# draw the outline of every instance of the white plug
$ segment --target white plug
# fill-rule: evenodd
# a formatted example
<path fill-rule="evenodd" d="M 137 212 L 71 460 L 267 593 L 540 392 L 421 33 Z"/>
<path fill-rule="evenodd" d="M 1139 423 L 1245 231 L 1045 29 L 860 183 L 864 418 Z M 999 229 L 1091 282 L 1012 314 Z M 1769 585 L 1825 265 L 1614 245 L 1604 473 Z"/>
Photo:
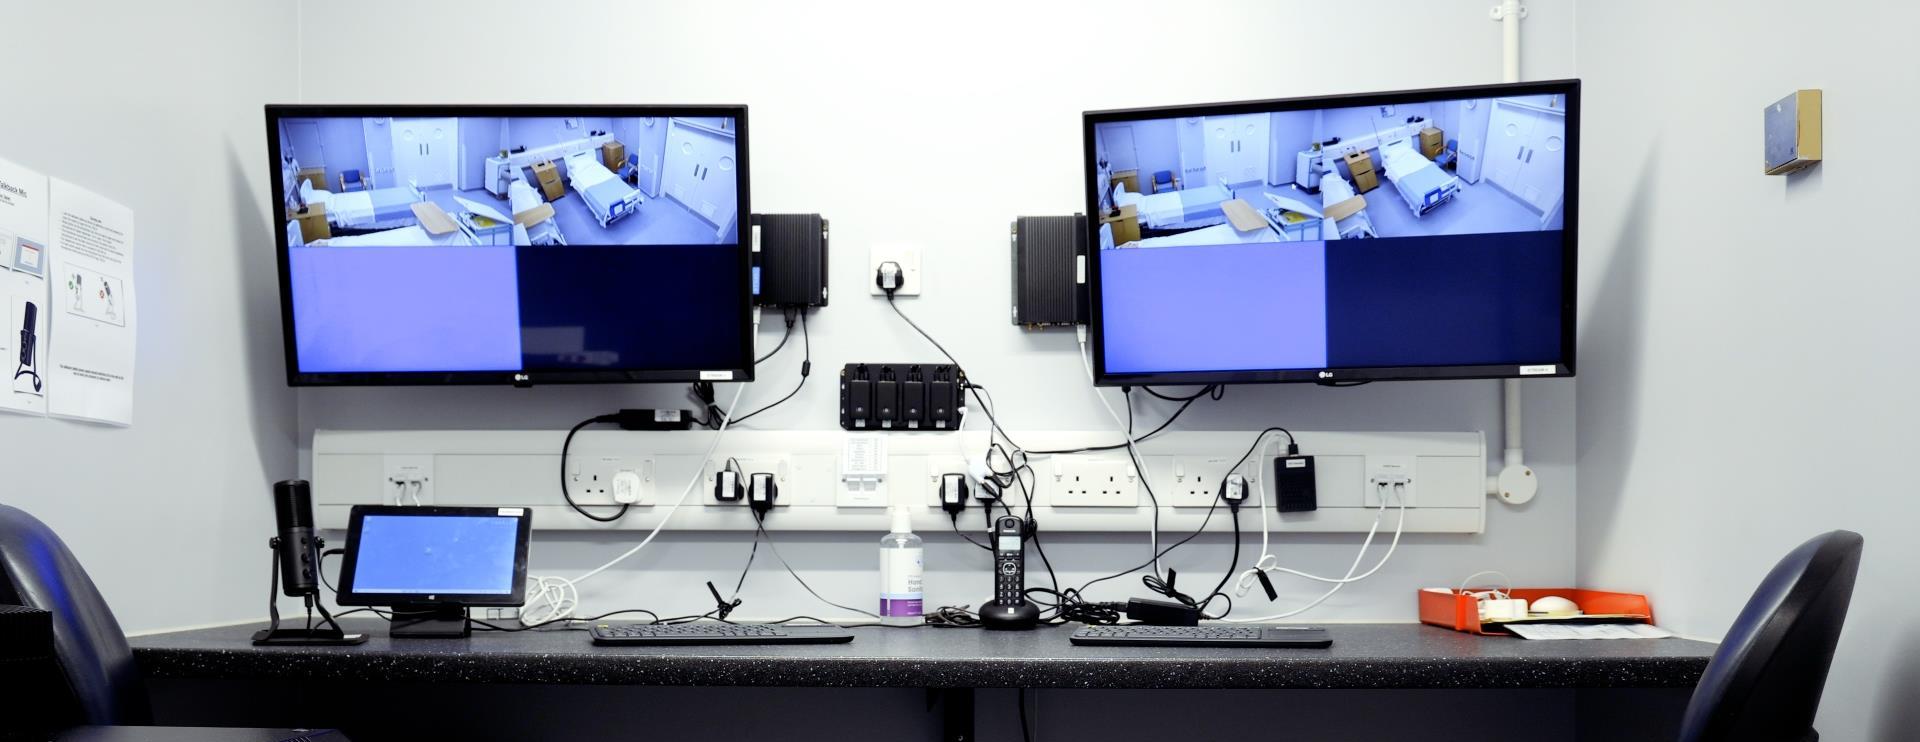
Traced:
<path fill-rule="evenodd" d="M 611 482 L 612 496 L 615 503 L 625 505 L 637 504 L 641 498 L 642 480 L 636 472 L 629 470 L 621 470 L 614 475 Z"/>

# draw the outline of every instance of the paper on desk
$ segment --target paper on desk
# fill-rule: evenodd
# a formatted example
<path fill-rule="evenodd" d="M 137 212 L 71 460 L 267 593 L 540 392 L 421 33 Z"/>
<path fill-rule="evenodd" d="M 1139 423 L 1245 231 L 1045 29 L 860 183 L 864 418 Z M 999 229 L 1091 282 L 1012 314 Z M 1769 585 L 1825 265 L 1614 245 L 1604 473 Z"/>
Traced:
<path fill-rule="evenodd" d="M 1532 640 L 1602 639 L 1656 639 L 1674 637 L 1673 633 L 1650 624 L 1504 624 L 1503 628 L 1521 637 Z"/>

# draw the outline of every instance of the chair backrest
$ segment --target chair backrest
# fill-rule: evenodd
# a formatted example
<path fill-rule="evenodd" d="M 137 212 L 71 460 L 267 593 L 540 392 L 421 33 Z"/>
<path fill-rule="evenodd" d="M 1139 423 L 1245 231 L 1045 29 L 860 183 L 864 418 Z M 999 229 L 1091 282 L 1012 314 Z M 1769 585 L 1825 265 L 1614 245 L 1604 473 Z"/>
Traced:
<path fill-rule="evenodd" d="M 151 723 L 151 712 L 145 688 L 125 635 L 98 590 L 61 539 L 41 521 L 17 508 L 0 504 L 0 601 L 39 608 L 53 613 L 54 639 L 59 665 L 82 717 L 73 722 L 95 725 L 135 725 Z"/>
<path fill-rule="evenodd" d="M 1715 654 L 1694 693 L 1683 718 L 1679 742 L 1810 742 L 1818 738 L 1812 725 L 1851 598 L 1863 547 L 1863 537 L 1851 531 L 1832 531 L 1807 541 L 1783 558 L 1764 579 L 1737 618 Z"/>
<path fill-rule="evenodd" d="M 1172 175 L 1171 171 L 1163 170 L 1154 173 L 1152 181 L 1156 184 L 1172 184 Z"/>

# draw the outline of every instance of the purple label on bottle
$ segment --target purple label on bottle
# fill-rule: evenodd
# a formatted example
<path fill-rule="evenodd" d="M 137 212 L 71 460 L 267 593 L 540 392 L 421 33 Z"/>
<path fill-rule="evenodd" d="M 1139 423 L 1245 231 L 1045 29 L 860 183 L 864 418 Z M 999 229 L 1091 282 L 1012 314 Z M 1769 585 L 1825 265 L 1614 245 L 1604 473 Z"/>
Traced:
<path fill-rule="evenodd" d="M 923 615 L 923 602 L 921 598 L 903 599 L 882 597 L 880 601 L 880 615 L 884 617 L 917 617 Z"/>

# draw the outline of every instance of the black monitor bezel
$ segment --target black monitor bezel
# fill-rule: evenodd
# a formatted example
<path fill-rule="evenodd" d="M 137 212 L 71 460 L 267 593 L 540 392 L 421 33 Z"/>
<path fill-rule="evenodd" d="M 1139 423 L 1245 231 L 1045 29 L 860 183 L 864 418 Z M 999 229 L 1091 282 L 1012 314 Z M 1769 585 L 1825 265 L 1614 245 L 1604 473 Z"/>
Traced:
<path fill-rule="evenodd" d="M 750 159 L 748 112 L 746 105 L 640 105 L 612 104 L 547 105 L 303 104 L 270 104 L 265 106 L 269 176 L 278 268 L 286 380 L 289 387 L 455 385 L 511 385 L 654 383 L 709 381 L 749 382 L 754 380 L 752 316 L 750 213 Z M 303 372 L 299 370 L 290 286 L 290 252 L 285 228 L 289 217 L 281 179 L 280 120 L 290 118 L 347 117 L 604 117 L 621 118 L 646 117 L 732 117 L 735 121 L 738 207 L 735 248 L 738 252 L 736 285 L 739 292 L 738 365 L 725 368 L 570 369 L 562 370 L 361 372 Z"/>
<path fill-rule="evenodd" d="M 1173 106 L 1089 111 L 1082 114 L 1083 169 L 1090 299 L 1090 349 L 1096 386 L 1207 384 L 1313 383 L 1454 379 L 1546 378 L 1575 376 L 1577 295 L 1580 82 L 1577 78 L 1545 81 Z M 1169 372 L 1113 373 L 1106 370 L 1098 224 L 1101 184 L 1096 183 L 1095 127 L 1101 124 L 1149 119 L 1339 108 L 1537 94 L 1564 95 L 1567 114 L 1567 154 L 1563 210 L 1561 338 L 1560 357 L 1550 373 L 1536 365 L 1513 364 L 1248 370 L 1204 370 Z"/>
<path fill-rule="evenodd" d="M 508 607 L 524 605 L 526 596 L 526 576 L 531 533 L 532 508 L 522 507 L 479 507 L 355 505 L 351 511 L 336 600 L 339 605 L 360 606 L 418 606 L 431 605 Z M 517 523 L 512 591 L 509 595 L 485 594 L 360 593 L 355 591 L 355 581 L 363 523 L 367 515 L 415 517 L 446 516 L 481 517 L 514 517 Z"/>

